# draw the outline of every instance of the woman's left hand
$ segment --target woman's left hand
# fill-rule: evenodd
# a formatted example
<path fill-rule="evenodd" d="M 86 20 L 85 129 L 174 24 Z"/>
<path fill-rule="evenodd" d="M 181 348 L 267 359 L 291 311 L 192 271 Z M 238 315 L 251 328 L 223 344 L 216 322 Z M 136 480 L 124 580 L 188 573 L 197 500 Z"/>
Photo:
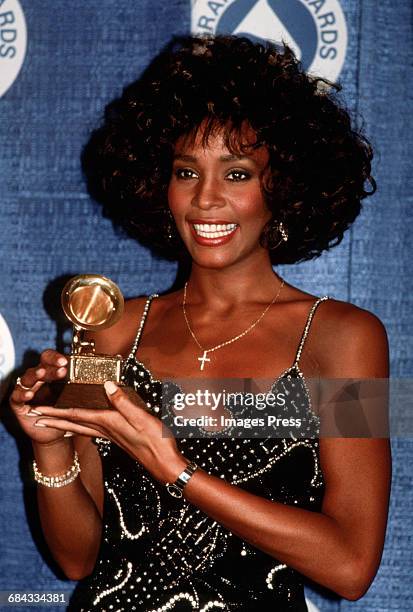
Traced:
<path fill-rule="evenodd" d="M 105 389 L 110 402 L 115 410 L 102 409 L 70 408 L 66 409 L 43 406 L 34 408 L 29 415 L 37 418 L 33 425 L 39 427 L 48 426 L 77 434 L 93 437 L 102 437 L 114 442 L 133 458 L 138 461 L 158 480 L 163 483 L 174 482 L 179 474 L 184 470 L 188 463 L 179 451 L 175 440 L 170 431 L 162 424 L 161 420 L 157 418 L 138 406 L 128 398 L 121 388 L 111 382 L 105 382 Z"/>

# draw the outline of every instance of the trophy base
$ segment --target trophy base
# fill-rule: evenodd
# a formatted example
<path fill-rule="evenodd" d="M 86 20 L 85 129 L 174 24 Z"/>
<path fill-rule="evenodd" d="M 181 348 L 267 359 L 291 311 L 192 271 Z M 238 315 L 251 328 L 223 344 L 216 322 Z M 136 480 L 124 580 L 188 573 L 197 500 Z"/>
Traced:
<path fill-rule="evenodd" d="M 102 384 L 69 383 L 64 381 L 58 381 L 52 383 L 44 384 L 35 395 L 35 397 L 28 403 L 33 406 L 50 406 L 60 408 L 80 408 L 113 409 Z M 133 403 L 142 408 L 147 409 L 144 403 L 132 387 L 118 385 Z"/>

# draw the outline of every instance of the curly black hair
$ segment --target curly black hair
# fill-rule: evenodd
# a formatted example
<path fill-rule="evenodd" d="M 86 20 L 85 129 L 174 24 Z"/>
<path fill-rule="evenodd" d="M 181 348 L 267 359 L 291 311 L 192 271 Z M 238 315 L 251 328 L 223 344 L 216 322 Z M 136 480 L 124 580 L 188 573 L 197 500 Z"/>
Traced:
<path fill-rule="evenodd" d="M 93 132 L 83 152 L 82 160 L 90 192 L 103 205 L 104 214 L 126 230 L 128 234 L 168 258 L 177 259 L 184 253 L 185 247 L 171 225 L 167 196 L 174 146 L 179 136 L 196 134 L 202 122 L 204 140 L 218 127 L 223 131 L 228 150 L 236 153 L 245 149 L 240 130 L 246 123 L 256 134 L 256 146 L 266 146 L 269 153 L 269 166 L 263 190 L 272 218 L 262 235 L 262 243 L 268 245 L 274 220 L 281 221 L 288 232 L 288 240 L 270 252 L 273 264 L 292 263 L 311 259 L 341 242 L 344 233 L 361 211 L 361 200 L 375 191 L 375 182 L 371 175 L 372 149 L 367 139 L 352 127 L 349 114 L 337 99 L 336 93 L 341 87 L 305 73 L 289 47 L 254 43 L 243 36 L 176 36 L 137 80 L 125 88 L 121 96 L 106 107 L 104 124 Z"/>

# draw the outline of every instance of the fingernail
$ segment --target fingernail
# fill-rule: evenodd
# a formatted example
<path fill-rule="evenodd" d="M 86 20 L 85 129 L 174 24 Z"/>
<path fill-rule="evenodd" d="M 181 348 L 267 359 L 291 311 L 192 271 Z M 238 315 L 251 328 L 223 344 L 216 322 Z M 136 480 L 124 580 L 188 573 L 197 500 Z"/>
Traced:
<path fill-rule="evenodd" d="M 62 376 L 66 373 L 66 369 L 63 367 L 57 369 L 57 374 L 58 376 Z"/>
<path fill-rule="evenodd" d="M 27 399 L 31 399 L 34 395 L 34 393 L 30 391 L 26 391 L 24 395 L 25 398 Z"/>
<path fill-rule="evenodd" d="M 60 366 L 65 366 L 67 363 L 67 359 L 63 357 L 61 357 L 57 360 L 57 364 Z"/>
<path fill-rule="evenodd" d="M 68 437 L 72 437 L 74 434 L 71 432 L 66 432 L 63 437 L 67 438 Z"/>
<path fill-rule="evenodd" d="M 118 389 L 117 385 L 113 382 L 111 381 L 107 381 L 104 383 L 104 387 L 107 394 L 110 395 L 114 394 Z"/>
<path fill-rule="evenodd" d="M 47 425 L 43 423 L 41 423 L 38 421 L 34 423 L 34 426 L 39 427 L 47 427 Z"/>
<path fill-rule="evenodd" d="M 35 372 L 36 376 L 39 376 L 40 377 L 45 375 L 45 371 L 44 368 L 38 368 Z"/>
<path fill-rule="evenodd" d="M 38 411 L 34 410 L 36 409 L 31 409 L 27 414 L 26 416 L 42 416 L 43 414 L 42 412 Z"/>

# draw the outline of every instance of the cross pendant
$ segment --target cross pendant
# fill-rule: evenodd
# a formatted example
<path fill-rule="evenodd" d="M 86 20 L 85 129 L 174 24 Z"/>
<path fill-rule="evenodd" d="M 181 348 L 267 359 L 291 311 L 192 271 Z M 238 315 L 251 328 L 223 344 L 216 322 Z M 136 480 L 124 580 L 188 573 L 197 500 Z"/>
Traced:
<path fill-rule="evenodd" d="M 198 359 L 201 363 L 200 368 L 201 372 L 204 368 L 205 362 L 208 361 L 212 361 L 205 355 L 207 355 L 207 351 L 205 350 L 202 357 L 199 357 Z"/>

